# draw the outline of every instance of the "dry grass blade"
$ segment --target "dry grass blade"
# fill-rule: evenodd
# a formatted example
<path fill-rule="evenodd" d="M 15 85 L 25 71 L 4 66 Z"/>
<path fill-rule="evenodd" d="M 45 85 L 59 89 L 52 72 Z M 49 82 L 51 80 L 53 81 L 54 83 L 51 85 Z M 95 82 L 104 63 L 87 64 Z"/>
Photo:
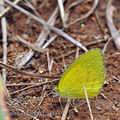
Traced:
<path fill-rule="evenodd" d="M 6 68 L 4 69 L 9 69 L 13 70 L 13 71 L 23 75 L 31 76 L 31 77 L 44 78 L 59 78 L 61 77 L 56 77 L 52 76 L 54 77 L 47 75 L 41 75 L 33 73 L 29 73 L 29 72 L 22 71 L 11 66 L 3 63 L 3 62 L 0 61 L 0 66 Z"/>
<path fill-rule="evenodd" d="M 80 18 L 79 18 L 72 22 L 67 25 L 68 26 L 75 24 L 75 23 L 85 19 L 88 18 L 92 13 L 93 15 L 93 13 L 95 10 L 99 2 L 99 0 L 94 0 L 94 2 L 92 8 L 84 15 Z"/>
<path fill-rule="evenodd" d="M 25 40 L 19 36 L 17 36 L 16 35 L 15 40 L 23 44 L 34 51 L 36 51 L 42 53 L 49 51 L 48 50 L 43 48 L 39 48 L 39 47 Z"/>
<path fill-rule="evenodd" d="M 9 94 L 13 95 L 18 93 L 29 89 L 32 88 L 39 86 L 40 86 L 52 83 L 59 81 L 57 80 L 51 80 L 53 81 L 49 81 L 36 84 L 29 86 L 24 88 L 11 93 Z"/>
<path fill-rule="evenodd" d="M 39 119 L 35 117 L 23 110 L 18 108 L 12 104 L 7 103 L 7 104 L 18 111 L 31 118 L 35 120 L 39 120 Z"/>
<path fill-rule="evenodd" d="M 78 0 L 70 4 L 66 10 L 67 11 L 68 11 L 72 8 L 83 2 L 83 0 Z"/>
<path fill-rule="evenodd" d="M 113 38 L 109 38 L 105 45 L 104 46 L 103 50 L 102 50 L 104 54 L 106 52 L 107 48 L 108 47 L 110 42 L 112 39 Z"/>
<path fill-rule="evenodd" d="M 91 120 L 93 120 L 93 116 L 91 108 L 88 97 L 87 91 L 85 86 L 83 86 L 84 91 L 86 99 L 87 104 L 89 109 Z"/>
<path fill-rule="evenodd" d="M 5 17 L 2 17 L 1 21 L 2 31 L 2 35 L 3 39 L 2 37 L 3 45 L 3 63 L 6 64 L 7 62 L 7 22 Z M 2 76 L 4 81 L 5 91 L 6 95 L 5 93 L 6 97 L 6 98 L 10 98 L 10 96 L 9 92 L 6 87 L 5 85 L 6 81 L 7 73 L 6 74 L 6 69 L 3 68 L 2 71 Z M 4 11 L 4 1 L 1 0 L 0 3 L 1 7 L 0 5 L 0 12 Z"/>
<path fill-rule="evenodd" d="M 120 49 L 120 34 L 118 30 L 116 28 L 113 22 L 113 13 L 115 9 L 114 5 L 113 7 L 112 4 L 112 0 L 109 0 L 108 3 L 106 11 L 106 17 L 107 23 L 110 33 L 117 48 L 118 49 Z"/>
<path fill-rule="evenodd" d="M 84 1 L 82 0 L 78 0 L 74 2 L 69 5 L 65 11 L 66 15 L 65 13 L 66 24 L 67 23 L 69 15 L 70 15 L 70 9 L 71 9 L 76 6 L 82 3 Z M 65 26 L 66 28 L 70 26 L 68 25 Z"/>
<path fill-rule="evenodd" d="M 65 120 L 70 106 L 71 100 L 71 98 L 68 98 L 65 108 L 63 112 L 61 120 Z"/>
<path fill-rule="evenodd" d="M 1 20 L 2 29 L 2 33 L 3 39 L 2 37 L 3 43 L 3 61 L 6 65 L 7 61 L 7 23 L 5 22 L 7 22 L 5 17 L 4 16 Z M 6 82 L 6 71 L 3 67 L 2 72 L 4 82 Z M 0 7 L 0 12 L 4 11 L 4 1 L 2 0 L 0 2 L 1 6 Z"/>
<path fill-rule="evenodd" d="M 60 11 L 61 18 L 63 26 L 64 26 L 65 28 L 66 24 L 65 11 L 64 9 L 63 0 L 57 0 L 58 2 L 59 7 Z"/>
<path fill-rule="evenodd" d="M 0 13 L 0 18 L 11 9 L 11 7 L 7 7 L 4 11 L 1 12 L 3 13 Z M 22 0 L 16 0 L 12 3 L 16 4 Z"/>

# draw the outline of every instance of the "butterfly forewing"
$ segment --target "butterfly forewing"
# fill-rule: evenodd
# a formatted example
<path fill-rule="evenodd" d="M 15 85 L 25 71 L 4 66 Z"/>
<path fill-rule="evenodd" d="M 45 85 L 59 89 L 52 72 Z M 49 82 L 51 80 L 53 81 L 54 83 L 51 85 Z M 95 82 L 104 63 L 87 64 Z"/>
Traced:
<path fill-rule="evenodd" d="M 97 49 L 94 49 L 89 51 L 84 54 L 83 54 L 70 65 L 67 70 L 66 70 L 61 78 L 61 79 L 58 86 L 59 92 L 62 95 L 60 96 L 65 96 L 73 98 L 85 98 L 85 96 L 83 86 L 85 86 L 87 91 L 88 97 L 93 97 L 98 95 L 101 88 L 104 82 L 105 76 L 105 72 L 103 56 L 101 50 Z"/>

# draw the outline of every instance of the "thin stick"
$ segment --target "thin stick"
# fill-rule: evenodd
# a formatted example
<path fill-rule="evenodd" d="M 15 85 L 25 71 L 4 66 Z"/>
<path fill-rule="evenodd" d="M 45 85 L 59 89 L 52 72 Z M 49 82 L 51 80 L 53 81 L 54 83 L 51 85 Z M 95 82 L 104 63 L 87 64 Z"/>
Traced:
<path fill-rule="evenodd" d="M 12 8 L 10 6 L 8 7 L 3 11 L 2 12 L 1 14 L 0 12 L 0 18 Z M 22 0 L 16 0 L 12 3 L 15 4 L 16 4 Z"/>
<path fill-rule="evenodd" d="M 41 52 L 39 53 L 47 52 L 47 49 L 41 48 L 37 46 L 39 45 L 35 45 L 25 40 L 18 35 L 15 37 L 15 38 L 16 41 L 20 42 L 26 46 L 34 51 Z"/>
<path fill-rule="evenodd" d="M 1 22 L 2 30 L 3 44 L 3 63 L 6 64 L 7 62 L 7 22 L 5 17 L 2 17 Z M 7 99 L 11 97 L 10 96 L 9 92 L 6 87 L 6 85 L 5 87 L 7 73 L 5 72 L 7 72 L 6 69 L 3 68 L 2 71 L 2 75 L 4 83 L 5 94 Z M 5 1 L 1 0 L 0 3 L 1 4 L 0 11 L 1 13 L 4 9 L 4 2 Z"/>
<path fill-rule="evenodd" d="M 7 23 L 5 22 L 7 22 L 5 17 L 4 16 L 1 20 L 2 30 L 3 44 L 3 61 L 5 65 L 7 62 Z M 2 74 L 4 82 L 6 82 L 6 71 L 3 67 L 2 72 Z M 1 13 L 4 9 L 4 2 L 5 1 L 1 0 L 1 4 L 2 6 L 0 7 L 0 11 Z"/>
<path fill-rule="evenodd" d="M 43 25 L 53 31 L 60 35 L 67 40 L 77 46 L 81 48 L 85 51 L 88 51 L 85 46 L 84 46 L 79 42 L 77 41 L 73 38 L 64 32 L 55 27 L 54 27 L 47 23 L 41 18 L 39 18 L 36 16 L 32 14 L 24 9 L 17 5 L 15 5 L 11 2 L 8 0 L 6 0 L 4 1 L 13 7 L 17 9 L 23 13 L 29 16 Z"/>
<path fill-rule="evenodd" d="M 93 120 L 93 117 L 91 108 L 88 97 L 87 91 L 85 86 L 83 86 L 84 91 L 87 103 L 89 109 L 91 120 Z"/>
<path fill-rule="evenodd" d="M 70 106 L 71 100 L 71 98 L 68 98 L 66 105 L 63 112 L 61 120 L 65 120 Z"/>
<path fill-rule="evenodd" d="M 107 23 L 110 33 L 117 48 L 118 49 L 120 49 L 120 34 L 118 30 L 116 28 L 113 22 L 113 12 L 115 9 L 113 5 L 112 7 L 112 0 L 109 0 L 108 3 L 106 11 L 106 17 Z"/>
<path fill-rule="evenodd" d="M 25 75 L 33 77 L 37 77 L 40 78 L 38 77 L 43 78 L 61 78 L 59 77 L 54 77 L 45 75 L 41 75 L 27 72 L 23 71 L 22 71 L 11 66 L 3 63 L 3 62 L 0 61 L 0 66 L 4 67 L 5 69 L 9 69 L 13 70 L 13 71 L 23 75 Z"/>
<path fill-rule="evenodd" d="M 103 35 L 103 39 L 107 40 L 107 42 L 104 46 L 103 51 L 104 54 L 106 50 L 111 38 L 110 39 L 107 33 L 106 34 L 105 27 L 104 29 L 98 14 L 96 10 L 95 12 L 95 16 L 100 29 Z"/>
<path fill-rule="evenodd" d="M 46 86 L 43 86 L 43 89 L 42 94 L 40 98 L 40 100 L 37 106 L 38 106 L 38 109 L 40 107 L 43 102 L 45 97 L 46 97 L 47 92 L 45 90 Z M 44 94 L 43 92 L 44 90 Z"/>
<path fill-rule="evenodd" d="M 47 55 L 48 67 L 49 74 L 51 71 L 53 66 L 53 62 L 54 62 L 53 58 L 51 59 L 50 60 L 49 52 L 48 50 Z"/>
<path fill-rule="evenodd" d="M 95 11 L 95 16 L 100 29 L 103 35 L 107 35 L 106 34 L 105 28 L 103 28 L 103 24 L 102 24 L 99 16 L 97 11 Z"/>
<path fill-rule="evenodd" d="M 102 51 L 104 54 L 109 44 L 112 39 L 113 38 L 109 38 L 105 45 L 104 46 L 103 50 Z"/>
<path fill-rule="evenodd" d="M 43 87 L 40 98 L 39 99 L 39 103 L 38 101 L 37 108 L 35 109 L 39 109 L 39 108 L 42 104 L 44 100 L 44 99 L 46 96 L 47 92 L 45 91 L 46 87 L 46 85 L 47 84 L 43 85 Z M 49 79 L 46 79 L 46 83 L 48 80 Z"/>
<path fill-rule="evenodd" d="M 65 13 L 66 24 L 67 24 L 68 18 L 70 14 L 70 9 L 82 3 L 84 1 L 82 0 L 78 0 L 72 3 L 66 8 Z M 69 25 L 66 25 L 65 28 L 69 27 Z"/>
<path fill-rule="evenodd" d="M 33 83 L 15 83 L 9 84 L 11 83 L 6 83 L 6 86 L 9 87 L 13 87 L 26 86 L 37 85 L 42 83 L 36 82 L 37 83 L 33 82 L 35 83 L 31 82 Z"/>
<path fill-rule="evenodd" d="M 39 119 L 31 115 L 25 111 L 21 109 L 18 108 L 12 104 L 7 103 L 8 105 L 22 113 L 31 118 L 35 120 L 39 120 Z"/>
<path fill-rule="evenodd" d="M 72 3 L 67 7 L 66 12 L 70 10 L 72 8 L 83 2 L 83 0 L 78 0 Z"/>
<path fill-rule="evenodd" d="M 60 11 L 61 18 L 64 28 L 66 25 L 65 12 L 63 2 L 63 0 L 57 0 L 58 2 L 59 7 Z"/>
<path fill-rule="evenodd" d="M 55 35 L 53 36 L 44 44 L 42 48 L 44 49 L 48 47 L 50 43 L 51 43 L 59 36 Z"/>
<path fill-rule="evenodd" d="M 40 83 L 30 86 L 24 88 L 14 92 L 13 92 L 9 94 L 13 95 L 18 93 L 29 89 L 32 88 L 39 86 L 41 86 L 47 84 L 57 82 L 59 80 L 51 80 L 53 81 L 49 81 Z"/>
<path fill-rule="evenodd" d="M 113 109 L 117 111 L 118 111 L 119 107 L 118 109 L 113 102 L 106 96 L 102 93 L 101 92 L 102 97 L 107 100 L 109 101 L 112 106 Z"/>
<path fill-rule="evenodd" d="M 84 15 L 80 18 L 79 18 L 72 22 L 67 25 L 68 26 L 75 24 L 75 23 L 85 19 L 88 18 L 92 13 L 93 15 L 93 13 L 97 6 L 99 2 L 99 0 L 94 0 L 94 2 L 92 8 Z"/>

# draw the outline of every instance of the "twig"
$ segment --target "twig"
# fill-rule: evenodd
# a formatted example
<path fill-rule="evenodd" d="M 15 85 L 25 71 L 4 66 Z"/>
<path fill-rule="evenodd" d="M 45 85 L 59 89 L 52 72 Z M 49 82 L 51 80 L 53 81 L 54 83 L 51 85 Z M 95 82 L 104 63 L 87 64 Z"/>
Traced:
<path fill-rule="evenodd" d="M 42 48 L 44 49 L 48 47 L 50 43 L 51 43 L 59 36 L 55 35 L 53 36 L 44 44 Z"/>
<path fill-rule="evenodd" d="M 1 20 L 2 27 L 2 31 L 3 43 L 3 61 L 5 65 L 7 62 L 7 26 L 6 19 L 4 16 Z M 4 82 L 6 82 L 6 71 L 3 67 L 2 72 L 2 74 Z M 1 3 L 0 12 L 4 11 L 4 2 L 5 1 L 1 0 L 0 5 Z"/>
<path fill-rule="evenodd" d="M 106 20 L 108 21 L 106 21 L 111 35 L 115 44 L 118 50 L 119 48 L 120 50 L 120 34 L 118 30 L 116 28 L 113 22 L 113 12 L 115 9 L 115 8 L 112 4 L 112 0 L 109 0 L 108 3 L 106 11 Z"/>
<path fill-rule="evenodd" d="M 34 7 L 34 2 L 32 6 L 31 2 L 33 1 L 24 0 L 23 4 L 24 4 L 30 8 L 34 11 L 36 11 L 36 7 Z"/>
<path fill-rule="evenodd" d="M 41 75 L 33 73 L 29 73 L 29 72 L 22 71 L 11 66 L 3 63 L 3 62 L 0 61 L 0 66 L 4 67 L 5 69 L 9 69 L 13 70 L 13 71 L 23 75 L 25 75 L 33 77 L 37 77 L 40 78 L 38 77 L 43 78 L 61 78 L 59 77 L 53 77 L 55 76 L 51 77 L 53 76 Z"/>
<path fill-rule="evenodd" d="M 40 109 L 39 108 L 44 100 L 44 99 L 46 96 L 47 92 L 45 91 L 46 87 L 46 85 L 47 84 L 43 85 L 43 87 L 40 98 L 39 102 L 36 109 Z M 46 81 L 47 83 L 48 79 L 46 79 Z"/>
<path fill-rule="evenodd" d="M 78 58 L 79 56 L 79 50 L 80 50 L 77 46 L 76 48 L 76 53 L 75 58 Z"/>
<path fill-rule="evenodd" d="M 70 10 L 72 8 L 83 2 L 83 0 L 78 0 L 72 3 L 67 7 L 66 12 Z"/>
<path fill-rule="evenodd" d="M 98 14 L 96 10 L 95 12 L 95 16 L 100 29 L 103 35 L 103 39 L 107 40 L 106 44 L 105 44 L 103 49 L 103 53 L 105 53 L 106 50 L 108 45 L 111 40 L 111 37 L 110 39 L 104 28 L 103 27 L 102 23 L 101 22 Z"/>
<path fill-rule="evenodd" d="M 31 118 L 35 120 L 39 120 L 39 119 L 31 115 L 25 111 L 21 109 L 18 108 L 12 104 L 8 103 L 7 102 L 8 105 L 22 113 Z"/>
<path fill-rule="evenodd" d="M 99 16 L 97 11 L 95 11 L 95 14 L 96 20 L 102 33 L 105 37 L 106 33 L 105 29 L 104 29 Z"/>
<path fill-rule="evenodd" d="M 53 58 L 51 59 L 50 60 L 49 52 L 48 50 L 47 55 L 48 66 L 49 74 L 51 72 L 54 60 L 53 62 Z"/>
<path fill-rule="evenodd" d="M 50 81 L 44 82 L 36 84 L 35 84 L 31 86 L 26 87 L 17 91 L 10 93 L 11 95 L 16 94 L 18 93 L 29 89 L 32 88 L 39 86 L 40 86 L 51 83 L 58 82 L 60 80 L 54 80 Z"/>
<path fill-rule="evenodd" d="M 91 120 L 93 120 L 93 117 L 91 108 L 88 97 L 87 91 L 85 86 L 83 86 L 84 91 L 87 103 L 89 109 Z"/>
<path fill-rule="evenodd" d="M 40 23 L 46 27 L 60 35 L 67 40 L 72 43 L 81 48 L 85 51 L 89 51 L 84 47 L 86 46 L 84 46 L 79 42 L 77 41 L 73 38 L 64 32 L 57 28 L 52 26 L 44 21 L 42 18 L 38 18 L 38 17 L 32 14 L 24 9 L 17 5 L 15 5 L 11 2 L 9 0 L 5 0 L 6 4 L 7 3 L 18 10 L 32 18 Z"/>
<path fill-rule="evenodd" d="M 18 35 L 15 37 L 14 37 L 16 41 L 20 42 L 26 46 L 34 51 L 41 52 L 39 53 L 47 52 L 49 50 L 42 48 L 41 48 L 25 40 Z"/>
<path fill-rule="evenodd" d="M 43 93 L 40 98 L 41 98 L 38 104 L 38 107 L 41 105 L 46 95 L 47 94 L 45 90 L 46 86 L 44 86 L 43 89 L 42 93 Z M 44 94 L 43 92 L 44 90 Z"/>
<path fill-rule="evenodd" d="M 6 87 L 15 87 L 24 86 L 37 85 L 41 83 L 39 83 L 35 82 L 37 83 L 33 82 L 35 83 L 31 82 L 33 83 L 15 83 L 9 84 L 11 83 L 6 83 Z"/>
<path fill-rule="evenodd" d="M 104 54 L 109 44 L 112 39 L 113 38 L 109 38 L 105 45 L 104 46 L 103 50 L 102 51 Z"/>
<path fill-rule="evenodd" d="M 109 101 L 112 106 L 112 108 L 115 108 L 113 109 L 117 111 L 118 109 L 110 99 L 102 93 L 101 92 L 102 97 L 107 100 Z"/>
<path fill-rule="evenodd" d="M 42 47 L 47 37 L 50 33 L 50 31 L 49 30 L 44 28 L 38 38 L 35 44 L 33 44 L 39 47 L 39 48 L 43 47 L 41 48 L 47 48 L 50 43 L 54 40 L 56 39 L 50 40 L 46 43 L 46 46 Z M 29 52 L 22 57 L 23 58 L 19 60 L 21 61 L 19 61 L 14 65 L 19 69 L 23 68 L 21 67 L 23 66 L 31 59 L 35 52 L 35 51 L 30 50 Z M 56 16 L 57 18 L 58 7 L 56 7 L 54 11 L 48 21 L 49 24 L 54 25 L 55 24 Z M 34 12 L 38 15 L 39 15 L 36 11 Z"/>
<path fill-rule="evenodd" d="M 70 15 L 70 9 L 82 3 L 84 1 L 82 0 L 78 0 L 74 2 L 69 5 L 65 11 L 66 15 L 65 13 L 66 24 L 67 23 L 69 15 Z M 66 28 L 70 26 L 68 25 L 65 26 Z"/>
<path fill-rule="evenodd" d="M 99 0 L 94 0 L 93 6 L 92 7 L 86 14 L 72 22 L 67 25 L 68 26 L 75 24 L 75 23 L 85 19 L 88 18 L 92 13 L 93 15 L 93 13 L 97 6 L 99 2 Z"/>
<path fill-rule="evenodd" d="M 2 17 L 1 22 L 2 26 L 1 24 L 2 28 L 2 36 L 3 38 L 2 37 L 3 41 L 3 63 L 6 64 L 7 62 L 7 22 L 5 17 Z M 4 83 L 5 92 L 6 94 L 5 93 L 6 97 L 7 98 L 9 99 L 10 97 L 9 91 L 7 89 L 5 85 L 6 81 L 7 73 L 6 74 L 6 69 L 3 68 L 2 71 L 2 75 Z M 2 0 L 0 2 L 1 7 L 0 5 L 0 11 L 1 13 L 4 9 L 4 1 Z"/>
<path fill-rule="evenodd" d="M 3 10 L 1 14 L 0 12 L 0 18 L 12 8 L 10 6 L 5 9 L 4 8 L 4 12 Z M 15 4 L 16 4 L 22 0 L 16 0 L 12 3 Z"/>
<path fill-rule="evenodd" d="M 119 83 L 120 83 L 120 79 L 115 76 L 112 75 L 113 79 L 117 80 L 118 82 Z"/>
<path fill-rule="evenodd" d="M 61 120 L 65 120 L 70 106 L 71 100 L 71 98 L 68 98 L 65 108 L 63 112 Z"/>
<path fill-rule="evenodd" d="M 86 105 L 86 101 L 83 101 L 85 102 L 78 104 L 80 105 L 72 106 L 74 107 L 69 110 L 70 111 L 74 111 L 74 108 L 77 108 L 75 109 L 80 108 L 80 106 L 84 105 L 85 103 Z"/>
<path fill-rule="evenodd" d="M 63 0 L 57 0 L 58 2 L 59 7 L 60 11 L 61 18 L 63 26 L 65 27 L 66 25 L 66 20 L 65 15 L 66 17 L 65 12 L 63 2 Z"/>

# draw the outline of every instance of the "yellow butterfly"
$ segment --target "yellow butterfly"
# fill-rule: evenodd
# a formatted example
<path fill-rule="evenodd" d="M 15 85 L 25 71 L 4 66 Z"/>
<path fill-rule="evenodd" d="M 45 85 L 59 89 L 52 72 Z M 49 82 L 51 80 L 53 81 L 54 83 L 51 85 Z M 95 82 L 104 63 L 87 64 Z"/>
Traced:
<path fill-rule="evenodd" d="M 64 96 L 72 98 L 86 98 L 85 96 L 84 87 L 86 88 L 87 94 L 89 98 L 94 97 L 98 95 L 104 83 L 105 77 L 105 72 L 104 57 L 102 51 L 100 49 L 96 48 L 97 49 L 93 49 L 83 54 L 72 63 L 66 70 L 62 76 L 58 85 L 56 88 L 57 92 L 62 96 Z"/>

